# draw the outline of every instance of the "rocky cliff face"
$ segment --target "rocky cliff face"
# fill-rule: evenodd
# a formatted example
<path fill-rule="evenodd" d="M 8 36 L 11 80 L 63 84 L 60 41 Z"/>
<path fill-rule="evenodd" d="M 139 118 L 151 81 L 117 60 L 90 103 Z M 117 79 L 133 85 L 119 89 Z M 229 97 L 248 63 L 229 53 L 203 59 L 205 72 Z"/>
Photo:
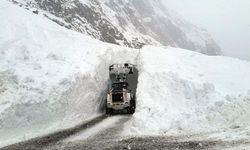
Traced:
<path fill-rule="evenodd" d="M 197 27 L 176 16 L 173 12 L 169 12 L 161 3 L 160 0 L 10 0 L 13 2 L 24 8 L 31 10 L 35 13 L 43 15 L 61 25 L 65 27 L 91 36 L 97 39 L 107 42 L 121 45 L 134 48 L 140 48 L 146 44 L 170 46 L 183 48 L 192 50 L 211 55 L 217 55 L 221 54 L 220 48 L 216 44 L 206 30 Z"/>

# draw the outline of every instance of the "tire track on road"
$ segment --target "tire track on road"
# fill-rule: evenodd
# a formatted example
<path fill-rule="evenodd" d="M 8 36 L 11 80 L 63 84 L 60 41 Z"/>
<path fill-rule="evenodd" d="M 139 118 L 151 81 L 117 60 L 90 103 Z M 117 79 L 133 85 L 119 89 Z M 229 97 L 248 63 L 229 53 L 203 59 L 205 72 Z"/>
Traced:
<path fill-rule="evenodd" d="M 95 125 L 88 129 L 78 133 L 64 140 L 59 142 L 54 145 L 50 145 L 44 148 L 44 150 L 63 150 L 63 149 L 67 150 L 72 149 L 72 150 L 77 149 L 100 149 L 99 145 L 95 145 L 98 143 L 103 143 L 100 145 L 106 145 L 104 144 L 108 142 L 111 143 L 114 141 L 118 141 L 116 140 L 123 137 L 119 133 L 123 131 L 124 124 L 131 119 L 131 115 L 115 115 L 117 116 L 112 116 L 105 119 L 101 122 L 100 123 Z"/>
<path fill-rule="evenodd" d="M 95 125 L 106 119 L 109 116 L 104 115 L 99 117 L 98 117 L 82 124 L 75 127 L 59 131 L 45 136 L 41 137 L 34 138 L 27 141 L 22 142 L 8 146 L 1 148 L 1 150 L 38 150 L 42 149 L 47 146 L 52 145 L 73 135 L 77 133 Z"/>

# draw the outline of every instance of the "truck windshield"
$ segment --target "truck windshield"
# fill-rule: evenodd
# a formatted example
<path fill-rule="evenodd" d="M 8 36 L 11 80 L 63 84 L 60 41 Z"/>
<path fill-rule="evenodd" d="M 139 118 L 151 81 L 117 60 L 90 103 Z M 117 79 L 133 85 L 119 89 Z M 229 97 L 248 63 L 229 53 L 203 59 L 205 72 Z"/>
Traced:
<path fill-rule="evenodd" d="M 124 87 L 126 89 L 128 85 L 129 84 L 125 82 L 121 82 L 119 83 L 114 83 L 112 84 L 112 88 L 115 90 L 122 90 Z"/>

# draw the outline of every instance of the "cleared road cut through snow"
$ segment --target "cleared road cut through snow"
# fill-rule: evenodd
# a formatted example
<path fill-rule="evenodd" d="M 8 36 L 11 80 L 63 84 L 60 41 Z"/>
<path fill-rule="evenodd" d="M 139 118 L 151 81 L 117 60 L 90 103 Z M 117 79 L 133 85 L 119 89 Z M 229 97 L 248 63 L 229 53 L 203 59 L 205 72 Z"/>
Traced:
<path fill-rule="evenodd" d="M 237 139 L 242 138 L 249 139 L 250 113 L 250 62 L 219 56 L 208 56 L 182 49 L 167 47 L 163 48 L 147 46 L 140 50 L 126 48 L 101 42 L 76 32 L 64 28 L 42 16 L 34 14 L 15 5 L 10 2 L 3 0 L 0 4 L 0 106 L 0 146 L 6 145 L 77 125 L 103 113 L 100 109 L 106 91 L 108 80 L 108 66 L 114 63 L 131 63 L 137 66 L 139 73 L 137 92 L 137 109 L 131 120 L 125 126 L 124 135 L 165 135 L 188 134 L 204 132 L 224 131 L 218 135 L 214 134 L 212 138 L 224 139 L 226 135 L 232 138 L 236 135 L 230 130 L 238 129 Z"/>

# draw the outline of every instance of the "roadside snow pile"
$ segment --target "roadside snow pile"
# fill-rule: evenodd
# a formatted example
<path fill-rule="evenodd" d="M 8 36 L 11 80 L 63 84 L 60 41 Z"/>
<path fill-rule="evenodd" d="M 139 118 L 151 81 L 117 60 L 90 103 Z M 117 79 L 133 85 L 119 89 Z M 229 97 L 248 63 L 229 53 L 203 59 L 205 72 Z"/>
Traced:
<path fill-rule="evenodd" d="M 100 110 L 101 100 L 107 86 L 108 77 L 108 66 L 112 63 L 117 63 L 126 62 L 135 63 L 138 51 L 134 51 L 98 41 L 82 35 L 82 34 L 68 30 L 40 16 L 29 12 L 7 1 L 0 1 L 0 66 L 0 147 L 15 142 L 75 125 L 100 114 Z"/>
<path fill-rule="evenodd" d="M 139 70 L 139 80 L 137 92 L 137 110 L 127 127 L 126 132 L 130 134 L 160 134 L 182 132 L 210 131 L 222 128 L 242 128 L 250 126 L 250 62 L 224 57 L 211 57 L 182 49 L 170 48 L 166 49 L 148 46 L 139 51 L 104 43 L 90 38 L 62 27 L 41 16 L 31 13 L 7 1 L 0 1 L 0 103 L 0 147 L 9 144 L 76 125 L 100 114 L 101 100 L 107 87 L 108 75 L 108 66 L 113 63 L 122 63 L 126 62 L 136 64 Z"/>
<path fill-rule="evenodd" d="M 140 72 L 137 91 L 137 110 L 132 119 L 127 126 L 126 132 L 130 134 L 147 134 L 145 135 L 176 133 L 180 132 L 193 133 L 203 131 L 212 131 L 225 128 L 239 128 L 249 126 L 250 124 L 250 62 L 224 57 L 213 57 L 185 50 L 173 48 L 167 48 L 165 49 L 148 46 L 143 48 L 140 58 L 141 62 Z"/>

